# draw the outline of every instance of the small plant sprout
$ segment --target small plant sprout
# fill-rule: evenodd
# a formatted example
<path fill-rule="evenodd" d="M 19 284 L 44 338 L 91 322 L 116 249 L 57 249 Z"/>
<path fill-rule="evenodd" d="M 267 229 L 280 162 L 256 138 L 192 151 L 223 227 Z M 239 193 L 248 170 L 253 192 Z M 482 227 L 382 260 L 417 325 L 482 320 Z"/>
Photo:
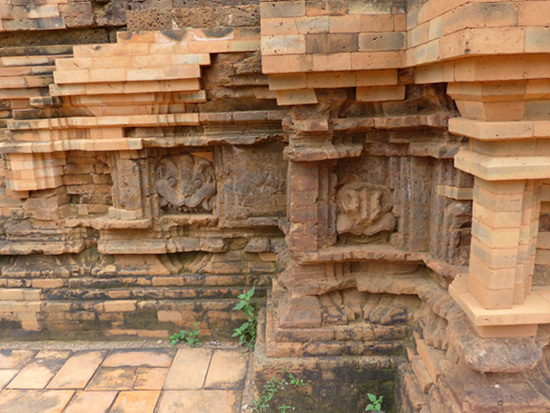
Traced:
<path fill-rule="evenodd" d="M 296 377 L 284 367 L 283 369 L 287 377 L 280 380 L 273 376 L 263 387 L 263 389 L 258 399 L 254 401 L 253 408 L 253 413 L 265 413 L 269 407 L 269 404 L 275 395 L 282 393 L 286 386 L 290 384 L 295 388 L 304 386 L 306 385 L 303 380 Z M 283 413 L 288 413 L 295 410 L 295 408 L 284 403 L 278 407 L 277 410 Z"/>
<path fill-rule="evenodd" d="M 371 402 L 366 406 L 365 410 L 366 412 L 370 411 L 377 412 L 381 412 L 381 411 L 383 396 L 378 397 L 370 393 L 367 393 L 368 397 Z"/>
<path fill-rule="evenodd" d="M 190 331 L 182 330 L 178 333 L 173 334 L 175 335 L 170 336 L 171 341 L 170 344 L 172 346 L 178 343 L 185 343 L 192 347 L 196 347 L 200 346 L 200 339 L 197 337 L 200 332 L 198 328 L 198 323 L 194 323 L 194 329 Z"/>
<path fill-rule="evenodd" d="M 249 349 L 253 350 L 256 342 L 257 326 L 257 313 L 256 309 L 252 303 L 252 299 L 255 292 L 255 287 L 252 287 L 250 290 L 238 296 L 239 300 L 238 304 L 232 309 L 242 311 L 249 319 L 239 327 L 234 330 L 233 337 L 239 337 L 240 343 L 246 345 Z"/>
<path fill-rule="evenodd" d="M 293 387 L 298 387 L 305 386 L 304 380 L 296 378 L 293 374 L 288 371 L 286 367 L 283 367 L 284 372 L 288 374 L 288 376 L 290 383 Z"/>

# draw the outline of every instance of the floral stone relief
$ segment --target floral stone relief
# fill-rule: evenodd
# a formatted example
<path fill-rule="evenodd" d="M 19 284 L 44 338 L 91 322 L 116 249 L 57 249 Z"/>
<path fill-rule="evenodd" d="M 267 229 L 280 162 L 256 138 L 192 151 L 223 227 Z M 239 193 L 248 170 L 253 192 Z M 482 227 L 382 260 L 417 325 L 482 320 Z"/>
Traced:
<path fill-rule="evenodd" d="M 397 220 L 391 212 L 392 208 L 391 189 L 382 186 L 369 184 L 360 181 L 354 174 L 346 178 L 346 183 L 339 188 L 336 194 L 336 201 L 338 209 L 336 227 L 339 235 L 346 234 L 347 242 L 367 243 L 387 241 L 387 235 L 396 229 Z"/>
<path fill-rule="evenodd" d="M 212 163 L 204 158 L 193 155 L 185 154 L 162 158 L 156 169 L 156 181 L 155 186 L 159 196 L 159 206 L 170 213 L 203 212 L 211 212 L 213 208 L 214 198 L 216 194 L 216 182 Z"/>

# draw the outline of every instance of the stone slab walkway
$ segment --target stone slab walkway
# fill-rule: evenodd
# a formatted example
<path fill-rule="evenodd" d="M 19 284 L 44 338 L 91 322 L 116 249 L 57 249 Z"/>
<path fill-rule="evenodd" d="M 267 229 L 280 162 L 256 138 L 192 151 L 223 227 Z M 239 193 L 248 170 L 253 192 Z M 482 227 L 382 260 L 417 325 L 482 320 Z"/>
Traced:
<path fill-rule="evenodd" d="M 178 347 L 119 346 L 110 342 L 103 345 L 96 343 L 92 345 L 55 345 L 0 343 L 0 413 L 176 413 L 236 413 L 241 411 L 250 354 L 241 348 L 224 346 L 205 346 L 200 348 Z"/>

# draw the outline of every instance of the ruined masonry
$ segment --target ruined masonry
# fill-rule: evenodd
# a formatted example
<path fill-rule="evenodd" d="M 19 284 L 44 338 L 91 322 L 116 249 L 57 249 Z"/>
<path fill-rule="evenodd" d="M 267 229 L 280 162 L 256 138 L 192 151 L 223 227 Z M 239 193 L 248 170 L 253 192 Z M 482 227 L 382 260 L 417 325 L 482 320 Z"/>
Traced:
<path fill-rule="evenodd" d="M 319 393 L 364 372 L 396 412 L 549 412 L 550 408 L 550 33 L 550 1 L 401 0 L 0 0 L 0 266 L 0 337 L 22 339 L 129 338 L 164 338 L 197 322 L 204 336 L 228 339 L 244 317 L 233 310 L 237 296 L 254 285 L 267 304 L 261 311 L 255 360 L 257 386 L 283 366 L 291 366 L 311 378 Z"/>

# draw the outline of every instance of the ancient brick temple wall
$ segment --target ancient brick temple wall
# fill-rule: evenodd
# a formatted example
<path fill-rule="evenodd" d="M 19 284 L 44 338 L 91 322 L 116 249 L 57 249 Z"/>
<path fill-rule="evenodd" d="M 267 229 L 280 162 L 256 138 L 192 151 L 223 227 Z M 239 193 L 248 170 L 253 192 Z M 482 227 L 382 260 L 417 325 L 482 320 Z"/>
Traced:
<path fill-rule="evenodd" d="M 279 268 L 274 255 L 284 247 L 283 235 L 276 225 L 286 212 L 286 173 L 283 155 L 285 136 L 280 125 L 284 113 L 271 98 L 260 64 L 259 4 L 233 4 L 214 13 L 210 2 L 201 5 L 152 1 L 69 1 L 17 2 L 0 2 L 0 48 L 1 130 L 3 151 L 1 207 L 2 225 L 0 247 L 3 259 L 0 296 L 2 337 L 164 337 L 197 321 L 203 336 L 228 337 L 243 317 L 232 310 L 236 296 L 256 284 L 261 297 Z M 181 30 L 133 35 L 125 30 L 168 29 Z M 166 27 L 160 16 L 170 16 Z"/>
<path fill-rule="evenodd" d="M 0 149 L 3 161 L 0 176 L 0 253 L 2 257 L 0 284 L 0 335 L 7 337 L 164 337 L 197 321 L 204 335 L 227 336 L 241 320 L 232 309 L 236 296 L 255 284 L 267 303 L 262 311 L 256 355 L 257 383 L 288 363 L 307 372 L 318 366 L 341 373 L 351 369 L 375 369 L 398 386 L 386 397 L 404 412 L 545 412 L 550 410 L 549 364 L 550 322 L 550 200 L 549 133 L 550 1 L 405 0 L 192 0 L 34 1 L 0 0 Z"/>

